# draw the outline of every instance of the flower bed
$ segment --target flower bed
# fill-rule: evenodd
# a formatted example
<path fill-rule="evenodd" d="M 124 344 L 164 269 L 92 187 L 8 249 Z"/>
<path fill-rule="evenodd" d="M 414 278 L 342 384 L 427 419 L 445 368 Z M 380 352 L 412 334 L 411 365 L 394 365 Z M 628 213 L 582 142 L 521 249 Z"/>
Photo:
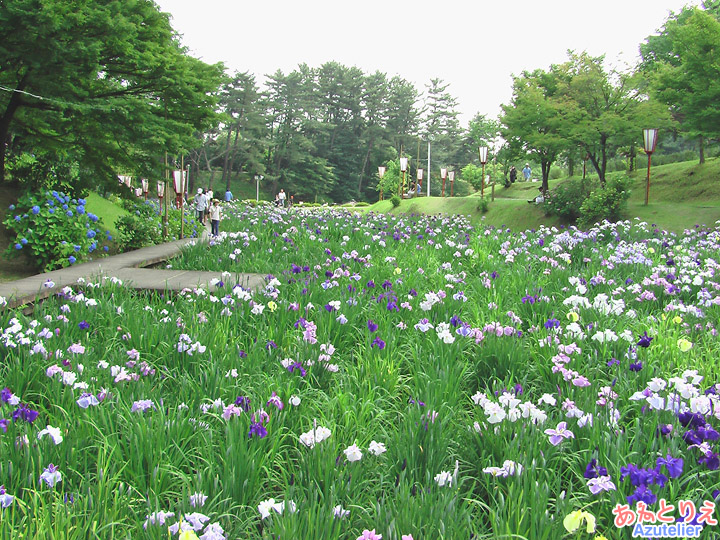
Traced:
<path fill-rule="evenodd" d="M 616 539 L 618 524 L 632 525 L 622 504 L 681 519 L 683 526 L 715 527 L 703 517 L 718 494 L 718 339 L 717 230 L 694 230 L 675 237 L 636 223 L 605 224 L 588 232 L 544 229 L 522 233 L 474 228 L 459 216 L 390 216 L 317 209 L 298 212 L 278 208 L 227 208 L 220 238 L 188 248 L 171 267 L 268 273 L 266 288 L 254 294 L 239 287 L 216 294 L 189 289 L 174 297 L 132 293 L 112 278 L 64 289 L 30 316 L 0 312 L 2 352 L 0 423 L 0 514 L 3 528 L 32 536 L 74 530 L 79 538 L 167 538 L 168 530 L 181 538 L 388 539 L 520 537 L 558 539 L 570 531 L 593 539 L 588 530 Z M 686 524 L 690 502 L 698 512 Z"/>

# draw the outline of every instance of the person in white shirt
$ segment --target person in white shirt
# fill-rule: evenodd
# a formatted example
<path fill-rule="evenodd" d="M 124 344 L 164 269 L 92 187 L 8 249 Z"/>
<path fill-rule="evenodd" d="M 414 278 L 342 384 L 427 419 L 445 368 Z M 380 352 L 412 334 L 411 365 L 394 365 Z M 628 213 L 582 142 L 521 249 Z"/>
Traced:
<path fill-rule="evenodd" d="M 215 199 L 210 207 L 209 212 L 211 223 L 211 234 L 214 236 L 219 236 L 219 225 L 221 218 L 221 209 L 219 200 Z"/>
<path fill-rule="evenodd" d="M 283 207 L 285 206 L 286 196 L 284 189 L 281 189 L 278 195 L 279 200 L 279 204 L 282 208 Z"/>
<path fill-rule="evenodd" d="M 533 199 L 531 200 L 526 201 L 531 204 L 533 203 L 537 204 L 541 204 L 544 203 L 545 199 L 545 193 L 542 187 L 540 187 L 539 190 L 539 195 Z"/>
<path fill-rule="evenodd" d="M 198 188 L 197 193 L 194 199 L 197 216 L 197 220 L 202 223 L 204 223 L 204 218 L 206 209 L 208 205 L 208 201 L 203 193 L 202 188 Z"/>

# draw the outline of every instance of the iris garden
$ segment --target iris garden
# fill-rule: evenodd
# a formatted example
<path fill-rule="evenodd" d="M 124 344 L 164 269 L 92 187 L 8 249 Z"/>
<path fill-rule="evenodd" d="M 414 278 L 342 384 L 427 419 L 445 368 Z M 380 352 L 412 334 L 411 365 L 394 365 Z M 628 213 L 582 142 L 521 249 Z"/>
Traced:
<path fill-rule="evenodd" d="M 697 228 L 675 236 L 638 221 L 600 224 L 586 233 L 573 228 L 518 232 L 475 226 L 461 216 L 387 215 L 328 209 L 282 209 L 229 205 L 219 238 L 193 245 L 167 264 L 173 268 L 266 273 L 266 286 L 257 292 L 218 283 L 218 291 L 186 290 L 178 294 L 135 293 L 111 276 L 98 276 L 64 288 L 29 314 L 0 311 L 0 485 L 0 530 L 35 538 L 354 539 L 617 538 L 618 506 L 644 504 L 654 513 L 665 504 L 692 501 L 697 517 L 676 509 L 672 518 L 713 530 L 711 515 L 720 490 L 718 449 L 720 409 L 717 323 L 720 312 L 717 229 Z"/>

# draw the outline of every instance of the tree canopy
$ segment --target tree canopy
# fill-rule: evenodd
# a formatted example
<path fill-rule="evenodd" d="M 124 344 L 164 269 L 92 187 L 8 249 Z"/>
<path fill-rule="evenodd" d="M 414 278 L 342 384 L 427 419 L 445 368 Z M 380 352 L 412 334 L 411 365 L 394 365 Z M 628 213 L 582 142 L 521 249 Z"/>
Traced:
<path fill-rule="evenodd" d="M 44 151 L 50 161 L 60 154 L 78 162 L 88 178 L 110 177 L 123 170 L 145 174 L 158 173 L 162 152 L 178 152 L 195 144 L 194 131 L 207 129 L 216 118 L 215 95 L 223 76 L 223 65 L 209 65 L 188 55 L 170 26 L 168 16 L 149 0 L 4 0 L 0 16 L 0 140 L 6 143 L 10 154 L 6 157 L 6 145 L 0 145 L 0 181 L 4 176 L 6 158 L 29 152 Z"/>

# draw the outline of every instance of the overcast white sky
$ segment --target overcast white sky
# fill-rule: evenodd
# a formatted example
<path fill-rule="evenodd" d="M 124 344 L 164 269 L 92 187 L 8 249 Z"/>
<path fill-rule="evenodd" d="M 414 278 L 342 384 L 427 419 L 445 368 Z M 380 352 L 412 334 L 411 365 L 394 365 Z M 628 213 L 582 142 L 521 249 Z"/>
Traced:
<path fill-rule="evenodd" d="M 405 78 L 422 91 L 431 78 L 439 78 L 450 84 L 448 91 L 457 99 L 463 125 L 478 112 L 494 118 L 500 113 L 500 105 L 511 100 L 511 75 L 564 62 L 568 48 L 605 56 L 616 67 L 637 62 L 639 44 L 661 27 L 671 11 L 678 12 L 686 4 L 698 5 L 699 0 L 519 0 L 289 0 L 156 0 L 162 11 L 171 13 L 173 26 L 193 55 L 209 63 L 221 61 L 232 71 L 248 71 L 256 75 L 259 85 L 264 76 L 280 69 L 287 74 L 303 62 L 315 68 L 328 61 L 359 67 L 366 73 L 380 71 Z"/>

